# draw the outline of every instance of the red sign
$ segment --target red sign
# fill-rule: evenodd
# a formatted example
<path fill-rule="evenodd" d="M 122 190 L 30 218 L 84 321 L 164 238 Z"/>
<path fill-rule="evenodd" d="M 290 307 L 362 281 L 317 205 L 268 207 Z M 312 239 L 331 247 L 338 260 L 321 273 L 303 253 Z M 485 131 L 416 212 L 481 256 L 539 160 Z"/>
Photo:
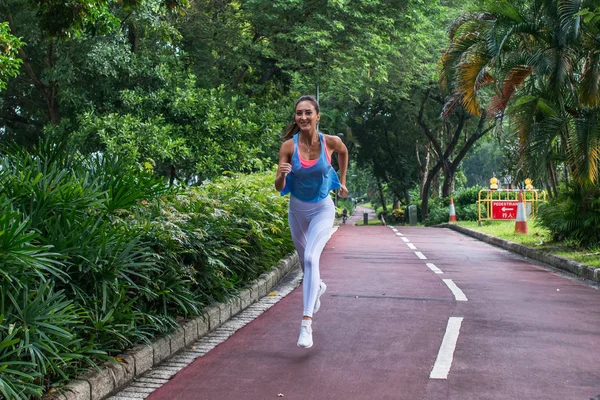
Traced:
<path fill-rule="evenodd" d="M 518 200 L 512 201 L 492 201 L 492 220 L 512 220 L 516 219 Z"/>

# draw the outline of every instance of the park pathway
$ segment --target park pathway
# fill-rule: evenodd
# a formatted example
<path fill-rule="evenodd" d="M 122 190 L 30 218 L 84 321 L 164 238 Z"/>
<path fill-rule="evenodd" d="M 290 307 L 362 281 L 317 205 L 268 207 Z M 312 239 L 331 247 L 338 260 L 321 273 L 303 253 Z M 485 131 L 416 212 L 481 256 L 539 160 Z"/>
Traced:
<path fill-rule="evenodd" d="M 354 226 L 350 223 L 363 218 L 360 208 L 347 224 L 340 226 L 326 246 L 321 261 L 322 278 L 328 285 L 319 313 L 314 318 L 314 345 L 310 350 L 296 347 L 302 304 L 301 288 L 296 289 L 223 342 L 174 376 L 169 382 L 149 395 L 148 400 L 282 399 L 286 400 L 371 399 L 410 400 L 588 400 L 600 395 L 600 290 L 531 263 L 517 256 L 447 229 L 416 227 Z"/>

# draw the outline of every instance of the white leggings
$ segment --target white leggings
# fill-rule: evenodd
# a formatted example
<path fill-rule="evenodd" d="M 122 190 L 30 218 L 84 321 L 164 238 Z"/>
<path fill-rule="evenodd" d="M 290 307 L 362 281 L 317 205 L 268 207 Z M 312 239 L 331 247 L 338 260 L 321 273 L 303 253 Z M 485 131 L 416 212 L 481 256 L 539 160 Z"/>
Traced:
<path fill-rule="evenodd" d="M 324 247 L 330 236 L 335 214 L 335 208 L 332 200 L 329 196 L 323 200 L 315 203 L 304 202 L 292 196 L 290 197 L 288 219 L 292 237 L 304 273 L 303 284 L 303 316 L 312 317 L 313 311 L 315 305 L 320 284 L 319 260 Z"/>

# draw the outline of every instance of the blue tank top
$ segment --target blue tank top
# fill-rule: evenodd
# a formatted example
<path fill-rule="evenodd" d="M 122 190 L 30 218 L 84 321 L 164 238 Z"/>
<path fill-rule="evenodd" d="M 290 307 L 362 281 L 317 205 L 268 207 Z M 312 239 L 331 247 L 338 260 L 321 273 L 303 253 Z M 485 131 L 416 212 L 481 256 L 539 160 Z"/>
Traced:
<path fill-rule="evenodd" d="M 287 174 L 285 187 L 281 192 L 282 196 L 288 193 L 300 200 L 306 202 L 317 202 L 323 200 L 328 196 L 330 191 L 340 187 L 340 183 L 336 172 L 327 159 L 323 133 L 319 133 L 319 138 L 321 146 L 321 150 L 318 161 L 313 165 L 309 167 L 302 167 L 300 160 L 298 145 L 298 133 L 293 136 L 294 144 L 294 150 L 291 161 L 292 171 Z"/>

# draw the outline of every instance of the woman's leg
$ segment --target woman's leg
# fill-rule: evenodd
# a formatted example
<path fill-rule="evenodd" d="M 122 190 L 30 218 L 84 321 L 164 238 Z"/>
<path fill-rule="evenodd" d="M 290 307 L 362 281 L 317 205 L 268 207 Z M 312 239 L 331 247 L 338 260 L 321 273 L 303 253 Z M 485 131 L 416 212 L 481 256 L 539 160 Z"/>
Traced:
<path fill-rule="evenodd" d="M 295 203 L 299 200 L 292 201 L 293 197 L 290 201 L 288 216 L 288 221 L 293 242 L 298 255 L 302 270 L 304 271 L 304 259 L 307 235 L 308 227 L 310 222 L 305 214 L 299 210 Z"/>
<path fill-rule="evenodd" d="M 333 203 L 329 197 L 321 202 L 315 203 L 316 207 L 311 214 L 311 218 L 306 235 L 306 244 L 304 252 L 304 267 L 303 290 L 304 307 L 303 316 L 305 317 L 312 318 L 314 309 L 320 286 L 320 274 L 319 263 L 322 252 L 326 243 L 330 236 L 335 214 L 335 209 Z"/>
<path fill-rule="evenodd" d="M 323 249 L 330 235 L 335 215 L 335 208 L 330 197 L 316 203 L 305 203 L 291 196 L 290 201 L 288 219 L 293 240 L 304 272 L 303 283 L 303 315 L 311 319 L 318 294 L 320 282 L 319 260 Z"/>

